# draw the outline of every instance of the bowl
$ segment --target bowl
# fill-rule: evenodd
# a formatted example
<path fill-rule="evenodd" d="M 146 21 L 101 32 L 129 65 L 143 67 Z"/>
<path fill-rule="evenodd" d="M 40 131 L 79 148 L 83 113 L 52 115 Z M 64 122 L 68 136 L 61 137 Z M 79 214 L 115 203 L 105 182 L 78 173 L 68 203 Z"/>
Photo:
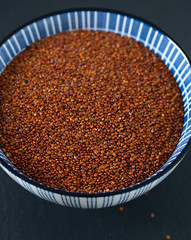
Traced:
<path fill-rule="evenodd" d="M 41 198 L 60 205 L 77 208 L 103 208 L 113 206 L 127 202 L 147 192 L 164 180 L 177 166 L 182 160 L 187 152 L 190 145 L 191 131 L 191 69 L 189 61 L 187 57 L 180 47 L 166 34 L 154 25 L 138 17 L 119 12 L 114 12 L 109 10 L 89 9 L 73 9 L 55 13 L 36 19 L 17 30 L 4 40 L 0 47 L 0 72 L 2 72 L 7 64 L 18 54 L 28 46 L 37 41 L 43 38 L 48 37 L 57 33 L 71 31 L 79 29 L 90 30 L 98 30 L 108 32 L 112 32 L 130 37 L 141 43 L 147 47 L 160 57 L 164 63 L 173 74 L 179 86 L 182 95 L 184 106 L 184 120 L 182 133 L 176 148 L 171 156 L 165 164 L 155 173 L 150 177 L 132 186 L 126 188 L 108 192 L 98 193 L 84 193 L 70 192 L 50 187 L 35 181 L 28 177 L 14 166 L 0 149 L 0 165 L 7 174 L 25 189 Z"/>

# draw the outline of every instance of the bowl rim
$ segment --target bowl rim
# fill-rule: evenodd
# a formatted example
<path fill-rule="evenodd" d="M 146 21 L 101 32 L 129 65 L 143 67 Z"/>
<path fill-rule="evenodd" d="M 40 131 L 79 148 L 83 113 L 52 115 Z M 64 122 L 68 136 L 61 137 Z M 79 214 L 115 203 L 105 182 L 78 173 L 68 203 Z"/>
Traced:
<path fill-rule="evenodd" d="M 178 165 L 188 152 L 191 145 L 191 137 L 183 149 L 181 153 L 162 171 L 153 176 L 152 174 L 148 180 L 148 178 L 141 182 L 131 186 L 122 189 L 118 189 L 113 191 L 103 192 L 88 193 L 80 192 L 73 192 L 51 187 L 36 181 L 30 178 L 19 170 L 23 174 L 21 174 L 10 165 L 8 165 L 0 156 L 0 164 L 14 175 L 26 182 L 33 185 L 38 188 L 39 188 L 59 194 L 68 196 L 81 197 L 102 197 L 116 195 L 126 193 L 138 189 L 147 185 L 153 182 L 163 176 L 177 165 Z M 19 31 L 25 27 L 44 18 L 45 18 L 59 14 L 78 11 L 93 11 L 106 12 L 123 15 L 124 16 L 131 17 L 135 19 L 143 22 L 154 28 L 166 36 L 176 44 L 179 49 L 180 49 L 187 59 L 191 66 L 191 61 L 188 56 L 179 44 L 168 34 L 150 21 L 136 15 L 123 11 L 115 10 L 107 8 L 94 8 L 83 7 L 85 8 L 79 7 L 81 8 L 69 8 L 62 10 L 57 11 L 53 11 L 30 20 L 21 25 L 14 30 L 9 33 L 0 43 L 0 47 L 12 36 Z"/>

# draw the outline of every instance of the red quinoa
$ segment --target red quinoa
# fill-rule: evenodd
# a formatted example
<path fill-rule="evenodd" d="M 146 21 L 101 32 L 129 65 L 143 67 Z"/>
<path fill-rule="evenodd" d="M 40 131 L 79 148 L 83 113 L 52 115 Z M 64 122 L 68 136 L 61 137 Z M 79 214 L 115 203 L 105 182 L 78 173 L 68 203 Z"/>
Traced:
<path fill-rule="evenodd" d="M 124 211 L 124 207 L 122 206 L 120 206 L 119 209 L 121 212 Z"/>
<path fill-rule="evenodd" d="M 80 30 L 69 33 L 61 33 L 33 44 L 13 59 L 0 76 L 0 145 L 7 156 L 15 165 L 19 169 L 28 176 L 37 181 L 56 188 L 78 192 L 104 192 L 124 188 L 146 179 L 162 167 L 174 150 L 178 142 L 183 127 L 183 103 L 179 88 L 171 73 L 157 55 L 136 41 L 126 37 L 122 37 L 116 34 L 97 31 L 84 31 Z"/>
<path fill-rule="evenodd" d="M 155 218 L 155 213 L 153 212 L 151 212 L 150 216 L 151 218 Z"/>
<path fill-rule="evenodd" d="M 170 235 L 166 235 L 166 239 L 169 240 L 171 239 L 171 236 Z"/>

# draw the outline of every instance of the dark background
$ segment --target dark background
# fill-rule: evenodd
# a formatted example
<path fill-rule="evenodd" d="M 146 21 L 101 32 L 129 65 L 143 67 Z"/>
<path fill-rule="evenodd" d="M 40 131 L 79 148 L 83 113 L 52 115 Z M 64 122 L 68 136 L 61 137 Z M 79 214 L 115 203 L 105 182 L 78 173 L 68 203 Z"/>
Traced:
<path fill-rule="evenodd" d="M 58 206 L 43 200 L 29 193 L 12 180 L 0 169 L 0 240 L 15 240 L 19 239 L 34 240 L 45 240 L 53 239 L 58 240 L 62 239 L 73 240 L 81 239 L 88 240 L 100 239 L 101 240 L 113 239 L 144 240 L 154 240 L 165 239 L 166 235 L 171 235 L 171 240 L 191 240 L 191 175 L 190 170 L 191 164 L 191 149 L 183 161 L 172 174 L 146 196 L 141 197 L 123 205 L 125 211 L 119 211 L 119 206 L 106 209 L 90 210 L 75 209 Z M 50 12 L 69 8 L 84 7 L 103 7 L 123 11 L 140 16 L 154 23 L 166 32 L 181 45 L 191 59 L 191 1 L 187 0 L 132 0 L 98 0 L 94 1 L 60 0 L 0 0 L 0 41 L 16 28 L 34 18 Z M 155 212 L 155 218 L 150 217 L 151 212 Z"/>

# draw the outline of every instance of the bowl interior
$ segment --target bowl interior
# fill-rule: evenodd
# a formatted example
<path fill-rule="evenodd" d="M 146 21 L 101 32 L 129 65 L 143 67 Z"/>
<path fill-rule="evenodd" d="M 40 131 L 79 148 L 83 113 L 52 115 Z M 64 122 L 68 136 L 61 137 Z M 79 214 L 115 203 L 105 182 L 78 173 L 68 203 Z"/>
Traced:
<path fill-rule="evenodd" d="M 159 170 L 149 178 L 143 181 L 147 181 L 166 169 L 176 159 L 186 146 L 191 136 L 191 114 L 190 110 L 191 94 L 191 69 L 189 61 L 179 46 L 167 36 L 149 24 L 139 19 L 121 14 L 103 11 L 91 10 L 84 11 L 78 10 L 77 11 L 65 12 L 49 16 L 27 25 L 15 33 L 2 44 L 0 48 L 0 73 L 4 70 L 5 66 L 18 54 L 28 46 L 41 39 L 55 34 L 61 32 L 71 31 L 79 29 L 90 30 L 98 30 L 112 32 L 130 37 L 143 44 L 158 55 L 173 74 L 180 88 L 184 104 L 184 122 L 182 134 L 175 150 L 171 156 L 161 169 Z M 16 172 L 20 175 L 25 175 L 17 169 L 8 159 L 0 148 L 0 156 L 2 160 Z M 135 184 L 139 185 L 140 183 Z"/>

